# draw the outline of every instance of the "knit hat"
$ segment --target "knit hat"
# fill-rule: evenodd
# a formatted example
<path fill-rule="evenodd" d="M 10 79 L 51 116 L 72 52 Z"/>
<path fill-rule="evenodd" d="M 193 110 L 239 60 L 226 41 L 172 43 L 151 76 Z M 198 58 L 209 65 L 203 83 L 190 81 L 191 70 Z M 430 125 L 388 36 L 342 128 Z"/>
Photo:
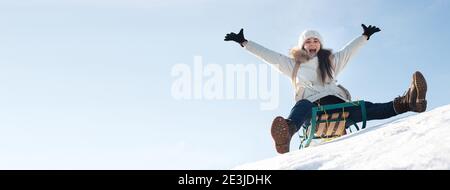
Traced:
<path fill-rule="evenodd" d="M 323 40 L 321 36 L 317 31 L 313 30 L 306 30 L 303 32 L 302 33 L 299 38 L 298 45 L 301 48 L 303 48 L 304 42 L 309 38 L 317 38 L 320 42 L 322 48 L 323 46 Z"/>

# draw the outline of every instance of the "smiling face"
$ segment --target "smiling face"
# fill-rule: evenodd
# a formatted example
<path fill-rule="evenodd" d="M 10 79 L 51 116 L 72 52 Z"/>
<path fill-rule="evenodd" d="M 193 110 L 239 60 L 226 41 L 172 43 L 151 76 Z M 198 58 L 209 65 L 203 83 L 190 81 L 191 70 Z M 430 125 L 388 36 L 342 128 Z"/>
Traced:
<path fill-rule="evenodd" d="M 303 47 L 306 51 L 310 57 L 312 57 L 316 56 L 321 47 L 321 46 L 320 42 L 318 38 L 309 38 L 304 42 Z"/>

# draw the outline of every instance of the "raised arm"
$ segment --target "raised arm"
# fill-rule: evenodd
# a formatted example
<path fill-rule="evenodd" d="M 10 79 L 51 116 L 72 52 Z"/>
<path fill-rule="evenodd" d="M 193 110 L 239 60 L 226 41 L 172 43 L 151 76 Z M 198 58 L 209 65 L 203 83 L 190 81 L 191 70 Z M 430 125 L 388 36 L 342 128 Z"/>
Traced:
<path fill-rule="evenodd" d="M 335 64 L 335 76 L 336 76 L 344 69 L 351 57 L 353 57 L 360 48 L 369 40 L 371 35 L 382 30 L 374 26 L 369 25 L 369 27 L 363 24 L 361 25 L 364 31 L 362 35 L 354 39 L 347 44 L 339 51 L 334 54 L 333 55 L 333 60 Z"/>
<path fill-rule="evenodd" d="M 246 40 L 243 33 L 243 29 L 242 28 L 238 34 L 232 32 L 226 35 L 224 40 L 227 41 L 235 41 L 254 55 L 269 64 L 273 66 L 279 71 L 282 73 L 286 74 L 287 76 L 291 76 L 293 70 L 294 60 L 284 55 L 264 47 L 254 42 Z"/>

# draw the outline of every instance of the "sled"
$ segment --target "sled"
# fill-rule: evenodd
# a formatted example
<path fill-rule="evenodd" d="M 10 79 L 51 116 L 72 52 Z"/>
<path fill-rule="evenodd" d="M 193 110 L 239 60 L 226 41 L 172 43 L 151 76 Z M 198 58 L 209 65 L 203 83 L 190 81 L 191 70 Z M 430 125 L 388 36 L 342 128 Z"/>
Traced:
<path fill-rule="evenodd" d="M 302 127 L 303 131 L 303 135 L 300 135 L 300 140 L 301 140 L 299 149 L 305 148 L 309 146 L 313 140 L 317 140 L 321 142 L 327 142 L 341 136 L 347 134 L 347 129 L 349 129 L 350 133 L 352 132 L 350 127 L 353 125 L 356 129 L 356 132 L 360 130 L 359 126 L 352 120 L 348 119 L 349 113 L 345 111 L 345 108 L 359 106 L 362 113 L 362 125 L 361 129 L 364 129 L 366 126 L 366 111 L 365 102 L 362 100 L 358 101 L 348 102 L 343 103 L 327 105 L 320 106 L 320 105 L 312 108 L 312 118 L 310 122 L 306 124 L 306 127 Z M 329 114 L 326 112 L 337 109 L 342 109 L 342 111 Z"/>

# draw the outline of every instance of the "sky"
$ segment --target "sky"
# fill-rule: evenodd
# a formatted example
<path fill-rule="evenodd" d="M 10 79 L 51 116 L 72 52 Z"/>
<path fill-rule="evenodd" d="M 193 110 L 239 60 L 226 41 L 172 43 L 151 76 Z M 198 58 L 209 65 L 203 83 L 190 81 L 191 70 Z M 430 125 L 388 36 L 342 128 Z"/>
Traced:
<path fill-rule="evenodd" d="M 382 31 L 373 35 L 369 41 L 348 64 L 337 80 L 351 92 L 353 98 L 378 103 L 391 101 L 404 93 L 410 85 L 412 72 L 420 70 L 428 81 L 428 110 L 449 104 L 450 90 L 448 86 L 450 66 L 445 58 L 450 46 L 449 5 L 447 0 L 419 1 L 355 0 L 333 1 L 329 0 L 309 1 L 232 1 L 217 2 L 202 0 L 185 1 L 177 0 L 32 0 L 15 1 L 0 0 L 0 169 L 229 169 L 241 164 L 276 156 L 270 133 L 272 119 L 279 115 L 287 117 L 294 103 L 292 87 L 288 78 L 279 74 L 235 43 L 223 41 L 225 34 L 244 28 L 245 37 L 275 51 L 286 54 L 296 45 L 299 34 L 306 29 L 317 29 L 324 37 L 324 46 L 337 51 L 354 38 L 362 34 L 361 23 L 378 26 Z M 207 90 L 201 91 L 213 79 L 229 80 L 227 67 L 232 65 L 255 66 L 258 77 L 269 75 L 273 83 L 267 84 L 275 88 L 277 105 L 270 109 L 261 109 L 262 103 L 267 101 L 260 92 L 256 98 L 207 98 Z M 192 93 L 200 88 L 200 98 L 179 98 L 173 89 L 178 82 L 189 84 Z M 408 113 L 385 120 L 368 122 L 369 126 L 414 114 Z M 248 80 L 240 78 L 235 81 L 236 85 L 243 85 Z M 294 148 L 298 139 L 293 138 Z"/>

